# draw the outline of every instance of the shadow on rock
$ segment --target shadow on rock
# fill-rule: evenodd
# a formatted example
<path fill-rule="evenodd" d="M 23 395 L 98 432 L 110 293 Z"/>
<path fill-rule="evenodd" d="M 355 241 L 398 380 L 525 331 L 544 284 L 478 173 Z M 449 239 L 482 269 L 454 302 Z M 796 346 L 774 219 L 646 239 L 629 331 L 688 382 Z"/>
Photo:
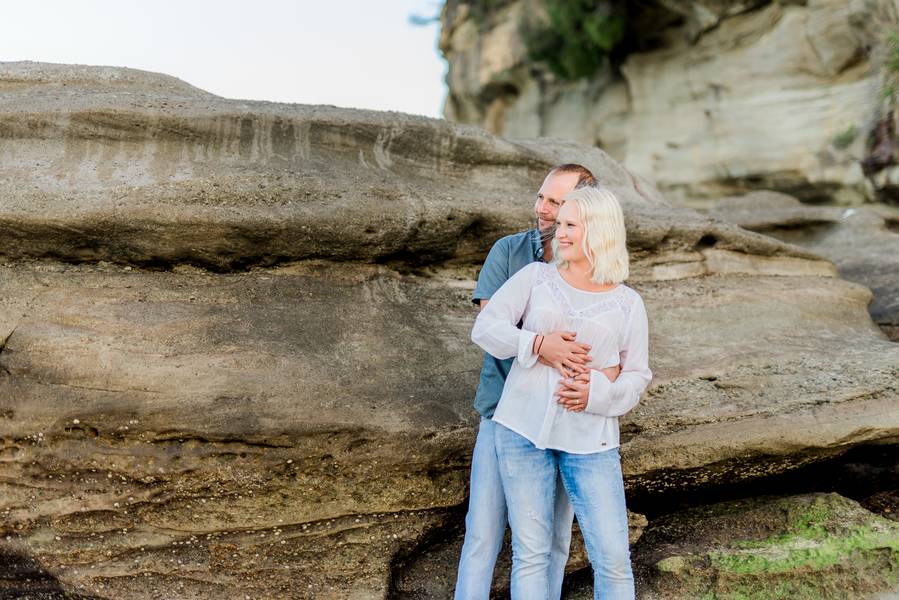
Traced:
<path fill-rule="evenodd" d="M 41 564 L 33 558 L 8 549 L 0 548 L 0 600 L 101 600 L 95 596 L 83 595 L 65 590 L 60 582 L 43 568 Z"/>

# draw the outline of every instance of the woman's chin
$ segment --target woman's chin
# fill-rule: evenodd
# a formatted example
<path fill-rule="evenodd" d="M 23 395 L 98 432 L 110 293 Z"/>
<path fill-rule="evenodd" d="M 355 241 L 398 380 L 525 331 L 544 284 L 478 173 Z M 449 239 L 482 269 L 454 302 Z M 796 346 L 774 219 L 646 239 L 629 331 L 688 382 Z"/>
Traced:
<path fill-rule="evenodd" d="M 560 258 L 564 261 L 569 262 L 578 262 L 581 257 L 580 253 L 576 249 L 570 248 L 560 248 L 558 253 Z"/>

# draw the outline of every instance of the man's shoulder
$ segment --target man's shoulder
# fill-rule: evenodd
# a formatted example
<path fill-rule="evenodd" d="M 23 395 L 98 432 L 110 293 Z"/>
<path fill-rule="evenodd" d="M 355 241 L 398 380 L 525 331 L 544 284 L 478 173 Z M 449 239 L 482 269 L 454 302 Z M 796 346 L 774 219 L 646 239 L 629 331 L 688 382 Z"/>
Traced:
<path fill-rule="evenodd" d="M 493 247 L 511 251 L 523 247 L 530 248 L 531 241 L 530 238 L 533 233 L 532 229 L 523 231 L 507 235 L 499 239 L 494 243 Z"/>
<path fill-rule="evenodd" d="M 473 296 L 473 300 L 484 299 L 489 299 L 495 291 L 520 269 L 527 264 L 534 261 L 534 253 L 529 236 L 533 230 L 529 230 L 505 236 L 496 241 L 490 251 L 478 275 L 478 282 Z"/>
<path fill-rule="evenodd" d="M 530 237 L 534 231 L 533 229 L 526 230 L 507 235 L 499 239 L 496 243 L 517 244 L 526 243 L 530 243 Z"/>

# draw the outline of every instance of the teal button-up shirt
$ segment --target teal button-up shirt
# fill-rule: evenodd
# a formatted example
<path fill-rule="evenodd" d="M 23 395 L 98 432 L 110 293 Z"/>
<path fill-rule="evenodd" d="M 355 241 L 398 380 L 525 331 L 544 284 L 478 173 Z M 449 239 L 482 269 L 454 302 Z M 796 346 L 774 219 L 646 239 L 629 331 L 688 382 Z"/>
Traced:
<path fill-rule="evenodd" d="M 496 291 L 514 274 L 528 264 L 543 260 L 544 254 L 538 230 L 533 229 L 504 237 L 497 241 L 491 249 L 478 276 L 477 284 L 472 297 L 474 303 L 479 304 L 479 300 L 489 300 Z M 514 359 L 499 360 L 485 352 L 474 404 L 475 409 L 484 417 L 491 419 L 501 396 L 504 384 Z"/>

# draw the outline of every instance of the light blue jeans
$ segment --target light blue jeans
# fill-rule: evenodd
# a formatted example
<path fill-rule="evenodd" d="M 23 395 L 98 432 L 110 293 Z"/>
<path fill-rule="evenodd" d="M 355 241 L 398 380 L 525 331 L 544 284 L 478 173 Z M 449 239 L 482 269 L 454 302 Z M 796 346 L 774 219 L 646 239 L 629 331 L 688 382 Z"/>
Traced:
<path fill-rule="evenodd" d="M 635 596 L 634 582 L 631 566 L 624 488 L 618 448 L 587 454 L 574 454 L 552 449 L 540 450 L 524 437 L 497 423 L 495 434 L 496 451 L 512 529 L 513 563 L 511 582 L 512 600 L 543 600 L 550 597 L 549 558 L 553 532 L 553 508 L 556 502 L 557 478 L 560 474 L 580 527 L 594 574 L 594 600 L 633 600 Z"/>
<path fill-rule="evenodd" d="M 455 591 L 455 600 L 489 600 L 495 562 L 502 546 L 507 521 L 506 500 L 503 490 L 497 458 L 494 434 L 499 426 L 490 419 L 482 418 L 480 424 L 472 459 L 469 507 L 465 521 L 466 529 L 459 565 Z M 568 559 L 574 513 L 566 495 L 562 493 L 561 478 L 554 479 L 560 490 L 554 506 L 550 508 L 550 521 L 555 523 L 551 532 L 546 589 L 550 590 L 540 600 L 556 600 L 560 598 L 565 565 Z"/>

